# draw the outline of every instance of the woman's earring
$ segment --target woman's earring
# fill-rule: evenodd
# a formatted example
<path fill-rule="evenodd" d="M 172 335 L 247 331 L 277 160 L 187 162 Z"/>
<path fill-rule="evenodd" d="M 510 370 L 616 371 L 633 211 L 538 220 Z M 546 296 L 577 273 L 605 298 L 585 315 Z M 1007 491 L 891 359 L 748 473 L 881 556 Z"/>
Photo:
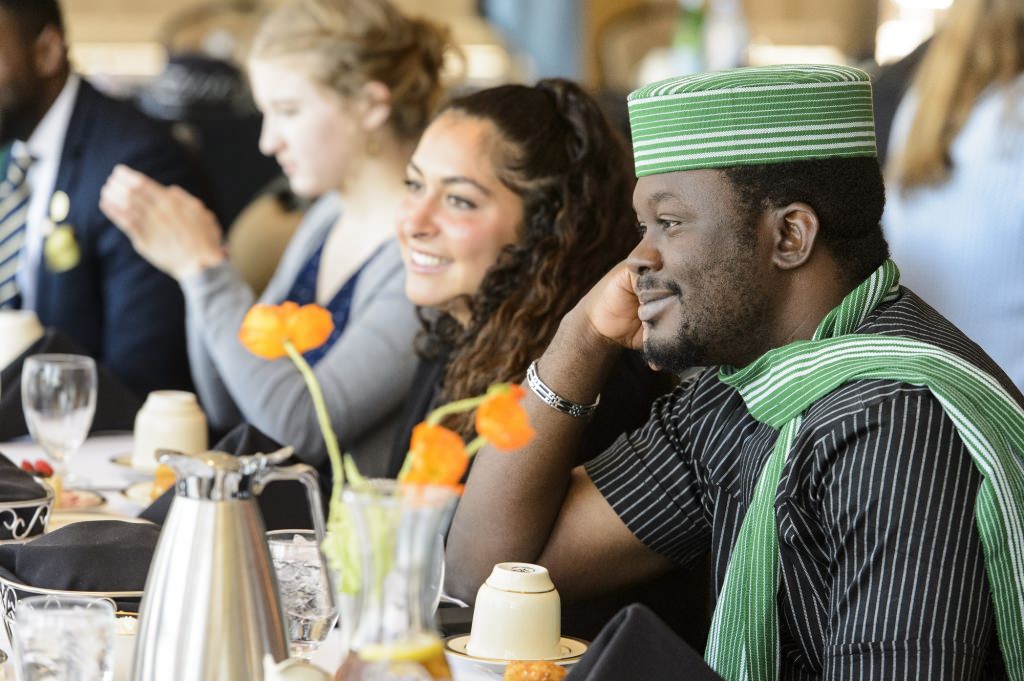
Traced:
<path fill-rule="evenodd" d="M 368 155 L 372 157 L 380 154 L 381 148 L 379 141 L 375 136 L 372 135 L 367 137 L 366 151 Z"/>

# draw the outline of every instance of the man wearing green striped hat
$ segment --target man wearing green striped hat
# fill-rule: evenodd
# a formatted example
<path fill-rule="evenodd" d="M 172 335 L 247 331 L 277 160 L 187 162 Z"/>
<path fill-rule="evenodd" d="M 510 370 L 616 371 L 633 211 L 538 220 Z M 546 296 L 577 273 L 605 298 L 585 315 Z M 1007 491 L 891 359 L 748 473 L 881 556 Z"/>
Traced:
<path fill-rule="evenodd" d="M 627 261 L 608 274 L 566 318 L 545 354 L 530 368 L 526 404 L 539 437 L 521 453 L 507 457 L 486 450 L 474 466 L 449 537 L 449 588 L 468 598 L 495 561 L 530 560 L 547 566 L 563 598 L 586 598 L 644 580 L 712 550 L 717 601 L 704 659 L 728 681 L 747 679 L 1024 679 L 1024 399 L 991 358 L 913 293 L 902 286 L 879 227 L 885 194 L 875 152 L 870 83 L 860 70 L 834 66 L 800 65 L 742 69 L 671 79 L 639 89 L 628 98 L 638 184 L 633 197 L 643 238 Z M 690 377 L 653 408 L 649 422 L 576 471 L 570 470 L 575 449 L 603 381 L 623 347 L 642 348 L 650 364 Z M 652 650 L 631 650 L 627 667 L 581 664 L 579 677 L 595 669 L 629 669 L 629 679 L 680 678 L 661 637 Z"/>

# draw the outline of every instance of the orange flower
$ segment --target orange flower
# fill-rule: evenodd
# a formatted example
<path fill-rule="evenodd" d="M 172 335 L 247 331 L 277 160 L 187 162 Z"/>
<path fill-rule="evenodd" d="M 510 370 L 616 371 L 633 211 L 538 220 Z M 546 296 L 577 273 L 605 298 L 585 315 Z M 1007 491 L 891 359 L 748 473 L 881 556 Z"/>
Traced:
<path fill-rule="evenodd" d="M 412 434 L 409 453 L 410 463 L 407 471 L 401 477 L 400 482 L 415 484 L 426 484 L 459 487 L 459 483 L 467 468 L 469 459 L 464 443 L 459 435 L 445 427 L 423 422 L 415 426 Z"/>
<path fill-rule="evenodd" d="M 530 442 L 535 434 L 529 423 L 527 415 L 520 402 L 525 393 L 520 385 L 503 385 L 492 388 L 486 398 L 476 411 L 475 424 L 477 433 L 500 450 L 509 451 L 521 448 Z"/>
<path fill-rule="evenodd" d="M 319 305 L 310 304 L 299 307 L 295 302 L 287 301 L 278 306 L 268 305 L 254 305 L 248 312 L 243 320 L 239 333 L 239 339 L 250 352 L 265 359 L 276 359 L 287 354 L 284 347 L 284 342 L 289 340 L 300 354 L 320 346 L 327 340 L 334 327 L 330 313 Z"/>

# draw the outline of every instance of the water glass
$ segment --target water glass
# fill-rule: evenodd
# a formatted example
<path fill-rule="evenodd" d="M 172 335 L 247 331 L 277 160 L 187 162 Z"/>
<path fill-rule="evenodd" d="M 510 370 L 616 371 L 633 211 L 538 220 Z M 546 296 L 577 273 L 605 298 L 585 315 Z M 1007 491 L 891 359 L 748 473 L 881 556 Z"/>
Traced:
<path fill-rule="evenodd" d="M 115 611 L 111 602 L 103 599 L 79 597 L 36 596 L 20 600 L 15 608 L 13 631 L 14 656 L 17 662 L 20 681 L 111 681 L 113 677 L 113 656 L 115 628 Z"/>
<path fill-rule="evenodd" d="M 94 360 L 87 356 L 63 354 L 42 354 L 27 357 L 22 371 L 21 388 L 25 419 L 34 441 L 56 462 L 63 462 L 81 446 L 89 431 L 95 413 L 97 394 L 97 370 Z"/>
<path fill-rule="evenodd" d="M 329 572 L 314 531 L 310 530 L 278 530 L 267 533 L 268 546 L 276 574 L 281 604 L 286 616 L 289 636 L 289 648 L 291 656 L 308 659 L 327 637 L 338 618 L 338 611 L 333 594 L 333 588 Z"/>

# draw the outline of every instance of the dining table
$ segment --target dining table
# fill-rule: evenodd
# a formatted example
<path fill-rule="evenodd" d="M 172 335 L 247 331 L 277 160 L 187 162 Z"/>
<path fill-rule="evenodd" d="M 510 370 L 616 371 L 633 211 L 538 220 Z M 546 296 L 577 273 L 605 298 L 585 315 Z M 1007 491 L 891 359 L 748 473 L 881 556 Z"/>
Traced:
<path fill-rule="evenodd" d="M 48 528 L 85 520 L 134 518 L 148 506 L 150 500 L 148 495 L 154 476 L 152 471 L 140 469 L 131 464 L 133 438 L 131 432 L 93 433 L 65 464 L 67 474 L 76 480 L 75 489 L 84 492 L 79 498 L 89 505 L 71 509 L 53 509 Z M 331 673 L 340 665 L 343 655 L 340 629 L 334 628 L 324 643 L 312 655 L 311 662 Z M 40 447 L 27 437 L 0 443 L 0 452 L 19 465 L 24 461 L 35 462 L 46 457 Z M 0 681 L 15 681 L 17 674 L 14 665 L 11 642 L 7 638 L 4 628 L 0 626 L 0 649 L 10 657 L 6 663 L 0 664 Z M 122 675 L 115 674 L 113 681 L 127 681 L 128 675 L 123 671 L 131 665 L 116 664 Z"/>

